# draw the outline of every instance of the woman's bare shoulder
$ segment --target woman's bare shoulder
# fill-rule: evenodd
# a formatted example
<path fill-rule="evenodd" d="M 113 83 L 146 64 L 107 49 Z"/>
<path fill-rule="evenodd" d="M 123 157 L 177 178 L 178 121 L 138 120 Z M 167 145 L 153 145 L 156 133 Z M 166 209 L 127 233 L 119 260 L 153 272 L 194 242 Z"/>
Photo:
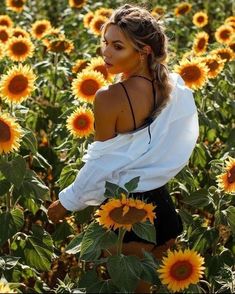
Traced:
<path fill-rule="evenodd" d="M 106 107 L 116 107 L 121 104 L 120 103 L 121 91 L 120 86 L 118 83 L 114 84 L 113 84 L 105 86 L 101 88 L 97 91 L 95 95 L 94 104 L 106 105 Z"/>

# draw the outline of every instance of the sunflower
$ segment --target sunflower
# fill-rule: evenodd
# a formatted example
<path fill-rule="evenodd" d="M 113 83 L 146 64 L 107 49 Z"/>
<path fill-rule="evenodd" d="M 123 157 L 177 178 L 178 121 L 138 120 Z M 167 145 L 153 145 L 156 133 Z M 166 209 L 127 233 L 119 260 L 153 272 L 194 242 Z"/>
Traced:
<path fill-rule="evenodd" d="M 11 18 L 7 15 L 0 15 L 0 26 L 5 26 L 9 28 L 12 28 L 14 24 Z"/>
<path fill-rule="evenodd" d="M 0 113 L 0 154 L 5 153 L 7 153 L 18 150 L 20 145 L 20 140 L 22 136 L 23 132 L 20 126 L 15 120 L 14 118 L 10 117 L 10 115 L 8 114 L 4 114 Z"/>
<path fill-rule="evenodd" d="M 25 30 L 20 27 L 15 27 L 17 28 L 13 28 L 12 31 L 12 37 L 19 37 L 21 36 L 26 38 L 30 38 L 30 34 Z"/>
<path fill-rule="evenodd" d="M 32 57 L 33 56 L 34 48 L 35 48 L 33 44 L 30 40 L 31 39 L 23 37 L 19 36 L 21 37 L 13 37 L 7 42 L 6 47 L 6 53 L 11 60 L 14 61 L 22 62 L 26 60 L 28 57 Z"/>
<path fill-rule="evenodd" d="M 128 198 L 125 194 L 121 193 L 121 199 L 115 199 L 113 198 L 109 199 L 107 203 L 101 205 L 100 209 L 95 212 L 95 215 L 97 218 L 98 223 L 108 229 L 112 229 L 116 230 L 117 228 L 121 228 L 126 229 L 130 231 L 133 225 L 140 222 L 145 222 L 148 218 L 152 224 L 154 222 L 155 214 L 154 210 L 156 206 L 151 205 L 153 204 L 148 204 L 138 199 Z"/>
<path fill-rule="evenodd" d="M 198 27 L 200 27 L 200 28 L 205 26 L 206 24 L 207 26 L 208 20 L 208 16 L 205 12 L 201 11 L 198 12 L 193 15 L 193 24 Z"/>
<path fill-rule="evenodd" d="M 0 91 L 2 98 L 8 101 L 15 103 L 20 103 L 28 98 L 28 97 L 34 89 L 34 83 L 36 78 L 31 68 L 27 65 L 18 64 L 20 65 L 16 66 L 15 66 L 6 73 L 8 74 L 3 75 L 1 80 L 0 83 Z"/>
<path fill-rule="evenodd" d="M 210 52 L 211 54 L 215 54 L 221 58 L 221 59 L 225 59 L 225 61 L 231 61 L 235 58 L 235 54 L 231 48 L 227 47 L 228 48 L 219 48 L 215 49 Z"/>
<path fill-rule="evenodd" d="M 102 74 L 96 71 L 88 71 L 85 69 L 77 75 L 77 78 L 73 80 L 72 85 L 72 89 L 73 93 L 77 98 L 90 103 L 93 103 L 94 97 L 97 90 L 104 86 L 106 83 L 104 78 Z"/>
<path fill-rule="evenodd" d="M 102 7 L 100 8 L 95 10 L 95 16 L 99 16 L 100 15 L 105 17 L 108 18 L 112 15 L 113 11 L 114 10 L 110 8 L 106 8 Z"/>
<path fill-rule="evenodd" d="M 11 29 L 8 28 L 4 26 L 0 26 L 0 43 L 5 43 L 3 44 L 7 43 L 7 42 L 10 38 L 12 33 Z"/>
<path fill-rule="evenodd" d="M 226 172 L 222 174 L 217 176 L 218 187 L 227 193 L 231 193 L 235 192 L 235 158 L 233 158 L 230 156 L 229 155 L 228 160 L 226 163 L 226 167 L 225 168 Z"/>
<path fill-rule="evenodd" d="M 157 271 L 160 275 L 161 282 L 166 285 L 170 291 L 177 292 L 187 288 L 190 284 L 194 284 L 198 283 L 203 274 L 205 267 L 203 266 L 204 262 L 204 258 L 199 255 L 198 253 L 193 250 L 188 249 L 176 251 L 176 250 L 172 251 L 168 249 L 167 253 L 167 257 L 163 257 L 163 263 Z"/>
<path fill-rule="evenodd" d="M 45 33 L 42 39 L 43 44 L 47 47 L 50 45 L 50 42 L 56 39 L 61 38 L 65 38 L 65 36 L 60 30 L 60 29 L 52 27 L 51 29 L 47 30 L 46 35 Z"/>
<path fill-rule="evenodd" d="M 76 74 L 77 73 L 81 72 L 82 70 L 86 68 L 89 62 L 88 60 L 84 59 L 80 59 L 76 60 L 76 61 L 72 68 L 72 72 Z"/>
<path fill-rule="evenodd" d="M 51 24 L 50 21 L 46 20 L 38 20 L 32 24 L 31 33 L 33 37 L 37 39 L 41 39 L 51 28 Z"/>
<path fill-rule="evenodd" d="M 93 113 L 90 109 L 82 108 L 84 107 L 79 107 L 68 117 L 67 122 L 67 129 L 71 132 L 73 136 L 82 138 L 83 137 L 87 137 L 94 132 L 94 117 Z"/>
<path fill-rule="evenodd" d="M 235 55 L 235 40 L 231 40 L 233 41 L 229 42 L 228 46 L 233 52 Z"/>
<path fill-rule="evenodd" d="M 90 11 L 84 15 L 83 19 L 83 23 L 84 27 L 88 29 L 90 25 L 90 23 L 94 16 L 94 13 L 91 11 Z"/>
<path fill-rule="evenodd" d="M 207 80 L 207 75 L 208 69 L 202 61 L 201 63 L 201 59 L 197 58 L 193 58 L 190 60 L 186 59 L 182 59 L 181 63 L 179 65 L 175 66 L 175 70 L 183 79 L 186 85 L 190 88 L 195 89 L 199 89 L 203 87 Z"/>
<path fill-rule="evenodd" d="M 213 78 L 217 77 L 218 74 L 223 70 L 225 61 L 220 58 L 216 55 L 209 55 L 203 59 L 205 63 L 209 70 L 207 74 L 209 79 L 210 78 L 213 79 Z"/>
<path fill-rule="evenodd" d="M 96 57 L 92 58 L 86 69 L 88 70 L 97 71 L 101 73 L 103 75 L 104 79 L 111 82 L 112 80 L 112 75 L 108 72 L 106 68 L 105 63 L 102 57 L 98 56 L 100 57 Z"/>
<path fill-rule="evenodd" d="M 50 41 L 47 47 L 47 49 L 48 51 L 60 53 L 58 52 L 64 52 L 68 54 L 74 49 L 74 46 L 71 40 L 67 39 L 63 37 Z"/>
<path fill-rule="evenodd" d="M 102 27 L 104 24 L 108 19 L 108 18 L 101 15 L 96 16 L 96 14 L 91 21 L 90 24 L 90 29 L 92 33 L 98 36 L 102 35 L 101 34 Z"/>
<path fill-rule="evenodd" d="M 174 8 L 174 13 L 176 17 L 178 17 L 182 15 L 184 15 L 190 12 L 191 10 L 192 5 L 190 3 L 186 2 L 183 2 L 176 6 L 175 10 Z"/>
<path fill-rule="evenodd" d="M 225 42 L 225 44 L 229 43 L 232 39 L 233 32 L 233 28 L 230 25 L 226 24 L 225 25 L 221 25 L 216 31 L 215 33 L 215 37 L 217 41 L 218 42 L 224 44 Z"/>
<path fill-rule="evenodd" d="M 196 35 L 193 46 L 193 50 L 196 55 L 201 55 L 206 51 L 208 43 L 209 35 L 205 32 L 200 32 Z"/>
<path fill-rule="evenodd" d="M 27 0 L 6 0 L 6 7 L 9 9 L 18 13 L 22 12 L 23 8 L 24 10 L 24 5 L 26 1 Z"/>
<path fill-rule="evenodd" d="M 4 45 L 0 43 L 0 60 L 4 58 L 5 56 L 5 46 Z"/>
<path fill-rule="evenodd" d="M 81 8 L 86 4 L 87 0 L 69 0 L 69 3 L 70 7 L 75 8 Z"/>
<path fill-rule="evenodd" d="M 231 22 L 235 23 L 235 16 L 229 16 L 231 17 L 227 17 L 225 20 L 225 23 L 230 23 Z"/>
<path fill-rule="evenodd" d="M 158 15 L 164 15 L 166 11 L 164 7 L 160 6 L 156 6 L 152 9 L 151 14 L 155 16 Z"/>

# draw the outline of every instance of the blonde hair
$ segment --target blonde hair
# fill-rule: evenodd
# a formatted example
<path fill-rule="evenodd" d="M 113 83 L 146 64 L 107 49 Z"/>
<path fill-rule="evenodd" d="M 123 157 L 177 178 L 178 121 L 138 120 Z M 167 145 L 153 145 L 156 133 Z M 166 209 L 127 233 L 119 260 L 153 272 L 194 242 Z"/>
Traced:
<path fill-rule="evenodd" d="M 154 119 L 158 115 L 167 103 L 169 99 L 173 87 L 169 77 L 169 71 L 167 66 L 165 63 L 167 56 L 168 39 L 164 31 L 164 27 L 156 20 L 146 8 L 137 5 L 125 4 L 114 11 L 107 22 L 102 26 L 102 35 L 104 34 L 107 26 L 111 24 L 117 25 L 125 35 L 132 43 L 135 49 L 140 52 L 144 52 L 143 47 L 147 45 L 151 47 L 151 52 L 148 56 L 148 65 L 150 70 L 153 75 L 156 85 L 158 91 L 156 107 L 151 115 Z"/>

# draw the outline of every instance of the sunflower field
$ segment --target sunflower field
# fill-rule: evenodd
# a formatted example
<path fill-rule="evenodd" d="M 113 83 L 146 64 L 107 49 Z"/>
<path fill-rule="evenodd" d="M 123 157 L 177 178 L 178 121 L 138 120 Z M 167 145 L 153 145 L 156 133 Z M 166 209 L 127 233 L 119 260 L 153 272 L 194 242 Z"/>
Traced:
<path fill-rule="evenodd" d="M 165 253 L 163 259 L 155 259 L 151 253 L 144 251 L 142 258 L 121 253 L 123 236 L 127 230 L 131 230 L 144 239 L 155 242 L 156 233 L 152 224 L 155 216 L 152 205 L 127 197 L 138 185 L 138 178 L 133 179 L 122 188 L 106 181 L 108 202 L 100 207 L 90 206 L 81 211 L 68 213 L 63 221 L 55 224 L 48 219 L 47 209 L 52 202 L 58 199 L 58 193 L 73 182 L 77 174 L 84 164 L 82 158 L 88 147 L 93 141 L 94 129 L 93 100 L 97 89 L 114 82 L 116 77 L 107 72 L 100 50 L 101 27 L 116 8 L 127 2 L 122 0 L 44 0 L 0 0 L 0 293 L 135 293 L 136 286 L 141 279 L 149 284 L 150 293 L 235 293 L 235 271 L 234 267 L 235 247 L 235 101 L 234 97 L 235 57 L 235 4 L 233 0 L 193 0 L 186 2 L 167 0 L 132 1 L 128 3 L 145 6 L 156 19 L 164 24 L 169 41 L 167 65 L 170 71 L 179 73 L 188 87 L 192 89 L 198 111 L 200 131 L 196 146 L 186 167 L 167 183 L 171 197 L 183 221 L 183 232 L 177 239 L 173 248 Z M 144 212 L 145 217 L 134 221 L 128 220 L 128 213 L 132 210 Z M 123 224 L 110 217 L 116 208 L 125 218 Z M 117 249 L 112 255 L 107 249 L 112 246 Z"/>

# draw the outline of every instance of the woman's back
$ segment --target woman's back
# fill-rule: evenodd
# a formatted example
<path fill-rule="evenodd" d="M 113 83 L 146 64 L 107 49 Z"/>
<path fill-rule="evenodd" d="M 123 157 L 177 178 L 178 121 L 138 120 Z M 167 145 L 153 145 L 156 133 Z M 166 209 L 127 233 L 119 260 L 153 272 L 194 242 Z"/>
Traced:
<path fill-rule="evenodd" d="M 147 118 L 150 116 L 154 109 L 156 102 L 157 97 L 156 90 L 153 86 L 152 79 L 147 78 L 140 76 L 136 76 L 126 81 L 120 82 L 123 84 L 118 83 L 119 89 L 117 89 L 117 94 L 120 100 L 120 111 L 117 118 L 116 125 L 116 133 L 123 133 L 130 132 L 136 129 L 141 128 L 145 123 Z"/>

